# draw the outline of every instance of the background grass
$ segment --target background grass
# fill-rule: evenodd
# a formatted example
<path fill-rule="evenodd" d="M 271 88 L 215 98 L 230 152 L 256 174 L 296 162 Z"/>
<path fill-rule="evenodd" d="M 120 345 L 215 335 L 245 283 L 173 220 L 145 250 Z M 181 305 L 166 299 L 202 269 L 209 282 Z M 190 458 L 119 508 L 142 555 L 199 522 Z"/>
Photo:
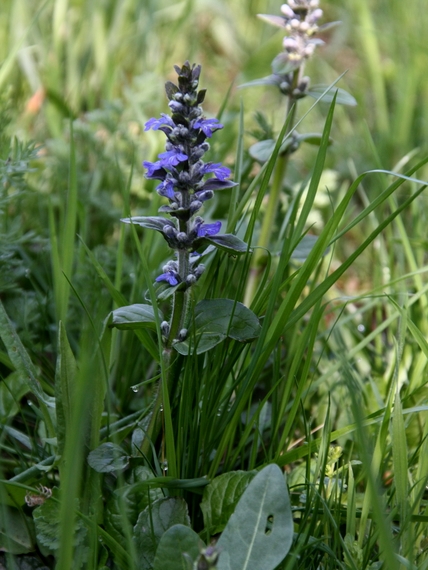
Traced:
<path fill-rule="evenodd" d="M 184 480 L 236 469 L 251 470 L 275 459 L 288 472 L 298 536 L 283 568 L 380 568 L 428 568 L 426 490 L 428 472 L 427 373 L 427 194 L 410 201 L 422 185 L 383 174 L 370 174 L 351 184 L 364 171 L 381 168 L 427 180 L 428 52 L 424 36 L 428 21 L 423 2 L 325 0 L 325 21 L 341 20 L 342 24 L 322 35 L 326 42 L 306 67 L 313 83 L 329 84 L 347 69 L 339 85 L 354 94 L 358 107 L 336 107 L 333 119 L 327 105 L 315 105 L 299 127 L 300 132 L 321 132 L 330 118 L 333 143 L 322 162 L 319 149 L 306 144 L 292 157 L 272 245 L 272 274 L 267 269 L 252 307 L 263 319 L 262 337 L 253 346 L 219 345 L 210 359 L 184 359 L 181 390 L 185 396 L 175 405 L 171 436 L 150 464 L 156 475 L 172 474 Z M 272 1 L 77 1 L 4 0 L 0 7 L 0 177 L 0 297 L 12 325 L 5 320 L 2 331 L 16 347 L 15 330 L 23 343 L 15 360 L 5 343 L 1 348 L 2 477 L 15 481 L 8 489 L 21 513 L 30 516 L 21 485 L 56 485 L 60 476 L 62 493 L 58 517 L 62 539 L 58 568 L 78 567 L 69 525 L 77 496 L 82 514 L 105 521 L 102 530 L 90 526 L 88 568 L 99 568 L 107 546 L 119 567 L 132 567 L 132 514 L 126 500 L 100 507 L 98 496 L 137 481 L 121 473 L 115 482 L 87 469 L 84 455 L 101 441 L 120 443 L 130 452 L 141 443 L 147 409 L 158 374 L 156 336 L 103 330 L 104 318 L 114 307 L 143 301 L 148 284 L 170 254 L 159 236 L 143 233 L 140 252 L 119 218 L 131 214 L 155 215 L 161 203 L 152 182 L 143 178 L 142 160 L 153 160 L 163 144 L 157 133 L 143 132 L 145 120 L 167 110 L 162 88 L 166 79 L 174 80 L 173 65 L 188 59 L 203 65 L 201 86 L 209 88 L 204 110 L 211 117 L 222 111 L 223 130 L 213 140 L 210 159 L 230 165 L 242 180 L 238 198 L 242 215 L 230 227 L 255 243 L 264 209 L 268 181 L 248 152 L 259 126 L 254 115 L 262 109 L 277 136 L 284 122 L 284 103 L 270 87 L 239 89 L 240 84 L 270 74 L 270 62 L 280 50 L 282 35 L 256 18 L 256 13 L 279 13 L 280 4 Z M 248 260 L 217 256 L 200 284 L 198 297 L 243 298 Z M 64 424 L 73 438 L 49 432 L 49 401 L 39 403 L 22 378 L 29 353 L 31 370 L 47 398 L 70 389 L 79 405 L 64 411 Z M 306 264 L 288 261 L 290 243 L 297 242 L 308 228 L 331 250 L 325 258 L 321 247 Z M 186 496 L 195 530 L 203 529 L 198 495 L 184 489 L 167 491 Z M 63 460 L 54 471 L 33 470 L 36 463 L 51 464 L 57 451 L 52 436 L 63 437 Z M 227 220 L 230 196 L 220 194 L 206 216 Z M 296 194 L 310 178 L 322 180 L 302 195 L 311 212 L 304 225 Z M 298 116 L 303 116 L 314 102 L 308 98 L 299 103 Z M 38 558 L 51 566 L 52 558 L 39 548 Z M 118 534 L 115 515 L 125 528 Z M 356 251 L 355 262 L 341 274 Z M 89 473 L 84 489 L 78 482 Z M 140 254 L 148 266 L 143 272 Z"/>

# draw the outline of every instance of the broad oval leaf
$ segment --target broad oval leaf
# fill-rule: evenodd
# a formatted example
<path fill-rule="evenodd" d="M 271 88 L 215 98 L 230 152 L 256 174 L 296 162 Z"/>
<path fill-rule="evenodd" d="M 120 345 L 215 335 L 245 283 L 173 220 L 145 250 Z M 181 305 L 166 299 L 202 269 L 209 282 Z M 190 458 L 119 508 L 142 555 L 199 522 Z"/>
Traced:
<path fill-rule="evenodd" d="M 327 103 L 331 103 L 337 93 L 336 103 L 339 104 L 351 106 L 356 106 L 357 102 L 355 98 L 346 91 L 340 88 L 332 87 L 329 91 L 325 93 L 321 100 L 322 102 Z M 329 86 L 327 85 L 317 85 L 310 88 L 306 93 L 313 98 L 318 99 Z"/>
<path fill-rule="evenodd" d="M 241 342 L 248 342 L 254 339 L 259 335 L 261 328 L 258 318 L 251 310 L 241 303 L 228 299 L 213 299 L 201 301 L 196 305 L 194 318 L 195 329 L 190 331 L 188 338 L 184 342 L 175 344 L 174 347 L 180 353 L 186 355 L 195 351 L 198 354 L 205 352 L 228 337 Z"/>
<path fill-rule="evenodd" d="M 206 246 L 212 245 L 218 249 L 225 251 L 231 254 L 242 254 L 248 252 L 248 245 L 240 239 L 232 234 L 222 234 L 220 235 L 200 238 L 194 241 L 194 245 L 195 249 L 199 248 L 202 244 Z"/>
<path fill-rule="evenodd" d="M 293 251 L 291 257 L 295 261 L 304 262 L 307 258 L 317 243 L 318 237 L 313 235 L 305 235 L 301 240 Z M 327 248 L 322 255 L 326 255 L 330 250 L 330 248 Z"/>
<path fill-rule="evenodd" d="M 252 145 L 249 149 L 249 153 L 251 157 L 260 162 L 265 162 L 269 159 L 273 152 L 276 144 L 273 139 L 269 139 L 260 141 Z"/>
<path fill-rule="evenodd" d="M 121 307 L 111 312 L 109 319 L 109 326 L 124 330 L 133 329 L 148 328 L 154 330 L 156 329 L 156 323 L 153 306 L 145 304 L 134 304 L 127 306 Z M 158 309 L 159 321 L 163 320 L 163 313 Z"/>
<path fill-rule="evenodd" d="M 217 568 L 221 570 L 273 570 L 280 564 L 287 554 L 291 546 L 293 538 L 293 520 L 288 492 L 283 473 L 277 465 L 271 464 L 264 468 L 251 482 L 245 491 L 218 542 L 217 547 L 221 552 Z"/>
<path fill-rule="evenodd" d="M 205 545 L 196 533 L 190 528 L 181 524 L 177 524 L 168 529 L 162 536 L 157 549 L 154 561 L 153 570 L 185 570 L 189 569 L 192 570 L 201 550 Z"/>
<path fill-rule="evenodd" d="M 143 511 L 139 515 L 137 522 L 133 530 L 133 540 L 137 556 L 140 563 L 139 570 L 152 570 L 155 556 L 159 543 L 163 535 L 168 529 L 177 524 L 190 526 L 190 521 L 186 502 L 180 498 L 165 498 L 156 501 L 150 505 Z"/>
<path fill-rule="evenodd" d="M 120 446 L 109 442 L 102 444 L 98 447 L 89 453 L 87 460 L 89 465 L 96 471 L 100 473 L 108 473 L 125 469 L 129 463 L 129 457 Z"/>
<path fill-rule="evenodd" d="M 256 471 L 233 471 L 221 475 L 212 480 L 204 490 L 203 499 L 200 506 L 203 514 L 205 528 L 211 536 L 223 531 L 228 521 L 233 513 L 238 502 L 247 487 L 256 474 Z"/>
<path fill-rule="evenodd" d="M 268 161 L 272 154 L 276 145 L 276 141 L 272 139 L 268 139 L 266 140 L 260 141 L 254 144 L 250 147 L 249 152 L 250 156 L 256 160 L 263 163 Z M 291 143 L 295 142 L 299 142 L 299 138 L 295 139 L 292 137 L 288 137 L 282 144 L 280 149 L 279 154 L 283 153 L 287 150 Z"/>
<path fill-rule="evenodd" d="M 8 552 L 12 554 L 22 554 L 30 552 L 35 549 L 34 525 L 32 519 L 24 515 L 23 511 L 13 508 L 6 508 L 2 503 L 2 515 L 0 523 L 0 552 Z"/>

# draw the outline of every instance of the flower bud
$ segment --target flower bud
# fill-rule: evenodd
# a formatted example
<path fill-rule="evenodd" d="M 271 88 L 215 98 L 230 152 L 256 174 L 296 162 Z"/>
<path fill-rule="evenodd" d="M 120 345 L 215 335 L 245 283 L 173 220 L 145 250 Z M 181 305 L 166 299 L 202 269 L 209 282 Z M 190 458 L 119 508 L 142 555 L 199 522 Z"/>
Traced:
<path fill-rule="evenodd" d="M 181 342 L 185 340 L 187 338 L 188 334 L 188 329 L 187 329 L 184 328 L 179 331 L 177 340 L 178 340 Z"/>
<path fill-rule="evenodd" d="M 281 9 L 281 11 L 284 15 L 286 18 L 291 19 L 295 17 L 295 14 L 288 4 L 283 4 L 280 9 Z"/>
<path fill-rule="evenodd" d="M 170 326 L 168 322 L 167 321 L 163 321 L 160 326 L 161 332 L 164 337 L 168 337 L 170 332 Z"/>

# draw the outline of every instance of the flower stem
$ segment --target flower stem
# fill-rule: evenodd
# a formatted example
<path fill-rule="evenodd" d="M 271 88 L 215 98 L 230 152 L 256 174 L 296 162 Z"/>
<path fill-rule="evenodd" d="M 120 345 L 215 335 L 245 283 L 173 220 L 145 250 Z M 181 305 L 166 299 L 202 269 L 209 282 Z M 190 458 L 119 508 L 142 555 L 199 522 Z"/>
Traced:
<path fill-rule="evenodd" d="M 289 159 L 290 154 L 287 152 L 278 156 L 275 167 L 271 190 L 269 194 L 266 212 L 263 221 L 257 246 L 251 264 L 244 302 L 245 306 L 250 306 L 254 298 L 259 278 L 260 270 L 265 254 L 264 250 L 268 247 L 274 225 L 280 197 L 283 186 L 283 182 Z M 285 136 L 290 134 L 294 125 L 296 110 L 296 98 L 289 94 L 287 102 L 287 110 L 286 117 L 289 118 L 289 126 Z M 297 86 L 303 71 L 303 66 L 302 66 L 294 72 L 292 86 L 292 90 Z"/>

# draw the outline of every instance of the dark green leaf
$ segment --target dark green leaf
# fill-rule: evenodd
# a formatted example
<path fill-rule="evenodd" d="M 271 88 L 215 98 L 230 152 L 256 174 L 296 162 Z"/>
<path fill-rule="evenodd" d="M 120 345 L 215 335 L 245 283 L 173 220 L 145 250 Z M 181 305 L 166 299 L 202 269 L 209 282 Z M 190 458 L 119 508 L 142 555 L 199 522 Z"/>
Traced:
<path fill-rule="evenodd" d="M 356 106 L 357 102 L 354 97 L 344 90 L 336 87 L 332 87 L 322 98 L 321 101 L 325 103 L 331 103 L 336 93 L 337 93 L 336 103 L 351 106 Z M 307 90 L 307 95 L 308 95 L 316 99 L 318 99 L 322 94 L 329 86 L 327 85 L 316 85 Z"/>
<path fill-rule="evenodd" d="M 0 551 L 8 552 L 12 554 L 21 554 L 30 552 L 34 550 L 35 539 L 33 522 L 30 517 L 25 516 L 23 512 L 17 509 L 2 507 L 2 515 L 0 518 Z"/>
<path fill-rule="evenodd" d="M 188 560 L 194 563 L 197 559 L 202 548 L 204 548 L 204 544 L 196 533 L 190 527 L 178 524 L 168 529 L 163 535 L 159 543 L 154 561 L 153 570 L 184 570 L 193 569 L 193 564 L 189 568 Z"/>
<path fill-rule="evenodd" d="M 21 399 L 29 390 L 29 388 L 24 378 L 17 372 L 13 372 L 3 379 L 0 384 L 0 424 L 4 425 L 7 419 L 17 414 L 19 410 L 19 403 Z"/>
<path fill-rule="evenodd" d="M 250 482 L 256 474 L 256 471 L 235 471 L 226 473 L 215 478 L 210 483 L 204 490 L 201 508 L 203 515 L 205 528 L 211 536 L 217 534 L 223 531 L 237 504 L 240 498 Z"/>
<path fill-rule="evenodd" d="M 224 234 L 220 235 L 200 238 L 194 241 L 195 250 L 202 245 L 206 246 L 211 245 L 215 246 L 216 248 L 227 252 L 231 254 L 240 254 L 248 252 L 248 245 L 244 242 L 235 236 L 231 234 Z"/>
<path fill-rule="evenodd" d="M 102 444 L 98 447 L 89 453 L 87 460 L 89 465 L 96 471 L 100 473 L 108 473 L 125 469 L 129 463 L 129 457 L 120 446 L 110 442 Z"/>
<path fill-rule="evenodd" d="M 198 92 L 197 99 L 197 103 L 198 105 L 202 104 L 205 98 L 206 93 L 206 89 L 202 89 Z"/>
<path fill-rule="evenodd" d="M 133 540 L 140 570 L 152 570 L 156 552 L 159 543 L 166 530 L 177 524 L 181 524 L 186 526 L 190 526 L 190 521 L 187 509 L 187 505 L 183 498 L 165 498 L 157 501 L 147 507 L 139 516 L 133 531 Z"/>
<path fill-rule="evenodd" d="M 194 331 L 190 331 L 189 336 L 184 342 L 174 345 L 175 349 L 182 354 L 186 355 L 196 347 L 196 353 L 199 354 L 208 350 L 223 340 L 228 337 L 241 342 L 247 342 L 252 340 L 259 335 L 261 328 L 258 319 L 255 314 L 241 303 L 226 299 L 213 299 L 209 300 L 204 300 L 197 304 L 194 317 L 195 327 Z"/>
<path fill-rule="evenodd" d="M 60 547 L 60 525 L 59 514 L 60 516 L 59 490 L 54 487 L 52 497 L 48 498 L 42 505 L 34 509 L 33 515 L 36 531 L 36 536 L 39 543 L 53 553 Z M 75 547 L 79 547 L 79 557 L 82 561 L 87 557 L 89 550 L 86 543 L 87 539 L 87 529 L 80 518 L 77 518 L 74 529 L 70 527 L 70 532 L 73 536 L 73 543 Z M 79 503 L 76 498 L 75 505 L 77 511 L 79 507 Z"/>
<path fill-rule="evenodd" d="M 274 570 L 283 560 L 291 547 L 293 536 L 293 520 L 288 492 L 283 473 L 277 465 L 271 464 L 266 467 L 252 480 L 239 501 L 237 506 L 219 540 L 217 544 L 218 548 L 221 552 L 218 564 L 218 570 Z"/>
<path fill-rule="evenodd" d="M 133 527 L 136 523 L 139 515 L 148 505 L 152 504 L 157 500 L 163 498 L 162 490 L 148 485 L 142 485 L 154 478 L 153 472 L 148 467 L 142 466 L 138 466 L 129 473 L 127 484 L 109 496 L 106 507 L 105 516 L 105 520 L 106 530 L 121 544 L 123 543 L 124 531 L 124 517 Z"/>
<path fill-rule="evenodd" d="M 170 81 L 167 81 L 165 84 L 165 90 L 168 98 L 170 101 L 177 92 L 178 92 L 178 88 L 175 84 Z"/>
<path fill-rule="evenodd" d="M 143 304 L 135 304 L 119 308 L 111 312 L 109 319 L 109 326 L 118 328 L 119 329 L 130 329 L 149 328 L 155 331 L 156 327 L 156 322 L 154 314 L 154 309 L 151 305 Z M 161 310 L 158 311 L 160 321 L 164 320 Z"/>
<path fill-rule="evenodd" d="M 196 354 L 201 354 L 210 350 L 223 341 L 227 338 L 227 335 L 219 333 L 204 333 L 197 336 L 197 343 L 192 343 L 187 340 L 183 342 L 177 343 L 173 345 L 175 349 L 178 352 L 183 355 L 186 356 L 194 352 L 194 344 L 196 344 Z"/>

